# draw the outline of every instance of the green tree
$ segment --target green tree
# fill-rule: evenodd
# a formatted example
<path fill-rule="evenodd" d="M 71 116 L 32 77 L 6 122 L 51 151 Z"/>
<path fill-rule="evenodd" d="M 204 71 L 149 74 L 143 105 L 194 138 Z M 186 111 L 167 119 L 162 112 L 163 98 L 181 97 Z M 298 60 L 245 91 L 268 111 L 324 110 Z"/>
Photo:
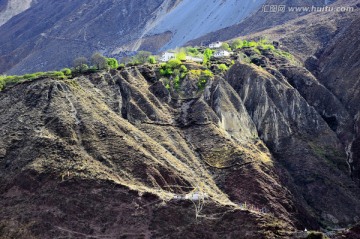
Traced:
<path fill-rule="evenodd" d="M 231 49 L 228 43 L 223 43 L 221 47 L 221 49 L 228 51 L 231 51 Z"/>
<path fill-rule="evenodd" d="M 181 61 L 185 61 L 186 60 L 186 56 L 187 56 L 185 51 L 184 50 L 180 50 L 176 55 L 175 53 L 175 58 Z"/>
<path fill-rule="evenodd" d="M 167 63 L 166 65 L 171 68 L 174 69 L 180 67 L 181 63 L 182 64 L 180 60 L 178 59 L 170 59 Z"/>
<path fill-rule="evenodd" d="M 232 51 L 233 50 L 238 49 L 243 47 L 243 41 L 239 39 L 235 39 L 231 44 Z"/>
<path fill-rule="evenodd" d="M 106 56 L 105 58 L 101 53 L 94 53 L 91 58 L 91 64 L 97 68 L 99 70 L 106 69 L 108 68 L 108 64 Z"/>
<path fill-rule="evenodd" d="M 213 54 L 213 52 L 210 48 L 206 48 L 208 49 L 205 49 L 204 54 L 203 63 L 204 65 L 208 63 L 210 60 Z"/>
<path fill-rule="evenodd" d="M 85 57 L 79 57 L 74 60 L 73 65 L 75 69 L 76 70 L 80 72 L 83 72 L 87 70 L 88 68 L 87 62 L 88 64 L 88 59 Z"/>
<path fill-rule="evenodd" d="M 148 62 L 151 64 L 156 64 L 157 62 L 155 56 L 149 56 L 148 58 Z"/>
<path fill-rule="evenodd" d="M 106 58 L 107 62 L 107 65 L 112 69 L 117 69 L 119 66 L 118 61 L 114 58 Z"/>
<path fill-rule="evenodd" d="M 134 59 L 133 63 L 143 64 L 147 62 L 148 62 L 148 58 L 152 55 L 152 53 L 147 51 L 140 51 L 134 56 L 133 61 Z"/>
<path fill-rule="evenodd" d="M 194 47 L 187 47 L 186 50 L 187 53 L 192 56 L 197 56 L 199 53 L 198 49 Z"/>

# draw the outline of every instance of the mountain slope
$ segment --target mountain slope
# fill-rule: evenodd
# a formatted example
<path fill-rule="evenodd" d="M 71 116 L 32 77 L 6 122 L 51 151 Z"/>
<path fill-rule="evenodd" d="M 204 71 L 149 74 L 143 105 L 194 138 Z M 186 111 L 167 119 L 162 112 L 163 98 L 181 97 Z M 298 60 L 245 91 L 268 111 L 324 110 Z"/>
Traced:
<path fill-rule="evenodd" d="M 229 0 L 225 1 L 221 0 L 212 1 L 196 1 L 186 0 L 181 2 L 178 6 L 166 15 L 150 30 L 150 34 L 159 34 L 168 31 L 172 31 L 173 35 L 170 41 L 164 45 L 164 48 L 175 48 L 183 45 L 188 41 L 219 29 L 234 25 L 250 15 L 255 11 L 261 7 L 265 0 L 249 0 L 243 1 Z"/>
<path fill-rule="evenodd" d="M 251 38 L 256 38 L 260 36 L 267 36 L 269 39 L 278 41 L 300 59 L 305 62 L 305 65 L 312 73 L 337 99 L 340 104 L 335 110 L 326 104 L 321 110 L 323 116 L 337 133 L 342 142 L 348 150 L 348 159 L 353 177 L 359 184 L 359 147 L 360 149 L 358 128 L 359 120 L 359 103 L 360 99 L 359 88 L 359 53 L 358 29 L 357 25 L 360 20 L 360 2 L 356 0 L 354 1 L 340 1 L 334 4 L 334 6 L 353 6 L 355 11 L 347 13 L 328 12 L 322 13 L 314 13 L 296 20 L 291 21 L 287 24 L 263 31 L 249 36 Z M 315 107 L 320 107 L 316 97 L 314 97 L 315 101 L 311 104 Z M 343 109 L 341 114 L 334 112 L 340 108 Z"/>
<path fill-rule="evenodd" d="M 159 0 L 137 1 L 123 0 L 119 1 L 107 0 L 75 1 L 48 1 L 42 0 L 25 2 L 20 5 L 15 0 L 2 2 L 3 7 L 8 3 L 15 4 L 19 7 L 18 11 L 11 10 L 9 14 L 5 10 L 0 11 L 0 18 L 7 19 L 11 16 L 13 17 L 0 26 L 0 73 L 17 74 L 39 71 L 45 71 L 70 66 L 75 58 L 83 55 L 87 57 L 98 51 L 108 56 L 120 57 L 131 54 L 138 50 L 147 50 L 155 52 L 180 46 L 196 38 L 195 44 L 207 43 L 211 41 L 228 39 L 240 34 L 250 33 L 282 23 L 302 15 L 302 13 L 275 14 L 262 12 L 262 4 L 284 4 L 288 6 L 309 4 L 316 5 L 325 5 L 324 0 L 310 1 L 286 0 L 267 1 L 263 0 L 251 0 L 241 1 L 229 0 L 199 1 L 181 0 Z"/>
<path fill-rule="evenodd" d="M 217 31 L 212 32 L 202 36 L 196 39 L 190 41 L 185 45 L 198 45 L 204 42 L 212 42 L 220 40 L 225 41 L 240 36 L 244 36 L 277 26 L 280 26 L 285 23 L 294 19 L 307 15 L 311 12 L 301 11 L 292 11 L 288 8 L 297 7 L 320 7 L 328 5 L 337 1 L 309 0 L 267 0 L 264 4 L 251 15 L 247 18 L 240 22 L 231 26 L 225 27 Z M 270 6 L 286 6 L 284 11 L 277 10 L 274 12 L 270 12 Z M 279 36 L 283 33 L 279 32 Z"/>
<path fill-rule="evenodd" d="M 225 74 L 218 74 L 209 80 L 203 90 L 199 90 L 197 83 L 198 79 L 190 74 L 182 80 L 178 90 L 166 88 L 159 76 L 159 67 L 141 66 L 95 73 L 64 80 L 44 78 L 6 88 L 0 95 L 0 126 L 0 194 L 2 235 L 15 235 L 19 238 L 50 238 L 67 235 L 71 238 L 98 236 L 114 238 L 119 236 L 158 237 L 218 238 L 223 236 L 254 238 L 294 238 L 295 229 L 346 226 L 357 221 L 360 210 L 360 191 L 348 175 L 345 151 L 338 136 L 321 115 L 321 109 L 311 106 L 311 94 L 305 96 L 297 80 L 307 77 L 308 92 L 318 95 L 320 105 L 328 103 L 331 108 L 336 108 L 340 102 L 304 68 L 265 49 L 260 55 L 251 49 L 241 49 L 236 54 L 247 54 L 256 64 L 238 62 Z M 209 198 L 203 201 L 174 200 L 175 196 L 185 195 L 192 192 L 206 193 Z M 188 64 L 193 69 L 202 69 L 200 65 Z M 264 208 L 262 213 L 253 208 Z M 251 205 L 250 211 L 244 204 Z"/>
<path fill-rule="evenodd" d="M 8 73 L 48 70 L 71 65 L 74 58 L 82 55 L 89 56 L 95 51 L 107 52 L 111 52 L 116 48 L 139 38 L 146 23 L 152 19 L 154 13 L 165 4 L 165 6 L 170 8 L 177 2 L 174 0 L 151 0 L 146 2 L 125 0 L 119 1 L 102 0 L 82 1 L 50 1 L 40 0 L 26 11 L 14 17 L 5 24 L 0 27 L 1 36 L 0 41 L 1 48 L 0 52 L 1 72 L 7 71 L 11 68 L 16 67 Z M 164 9 L 165 12 L 170 9 Z"/>
<path fill-rule="evenodd" d="M 23 1 L 15 0 L 1 0 L 0 3 L 0 26 L 4 24 L 8 21 L 13 17 L 21 13 L 30 8 L 33 1 L 31 0 L 21 0 Z"/>

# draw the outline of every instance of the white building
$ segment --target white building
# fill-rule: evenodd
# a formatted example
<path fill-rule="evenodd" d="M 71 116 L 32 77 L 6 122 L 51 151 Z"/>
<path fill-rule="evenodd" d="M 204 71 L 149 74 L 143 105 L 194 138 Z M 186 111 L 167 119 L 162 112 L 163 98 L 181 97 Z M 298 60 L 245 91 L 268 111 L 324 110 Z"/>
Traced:
<path fill-rule="evenodd" d="M 170 59 L 174 59 L 175 57 L 175 53 L 171 52 L 165 52 L 160 56 L 159 60 L 163 62 L 166 62 L 170 60 Z"/>
<path fill-rule="evenodd" d="M 231 53 L 225 50 L 218 50 L 220 51 L 216 51 L 213 56 L 216 58 L 228 57 L 232 54 Z"/>
<path fill-rule="evenodd" d="M 213 49 L 216 48 L 220 48 L 222 46 L 222 42 L 218 41 L 216 42 L 212 42 L 214 43 L 209 44 L 209 48 Z"/>
<path fill-rule="evenodd" d="M 199 63 L 203 62 L 203 59 L 198 57 L 186 56 L 186 61 L 199 62 Z"/>
<path fill-rule="evenodd" d="M 195 191 L 197 192 L 192 192 L 186 195 L 185 194 L 185 198 L 186 200 L 197 201 L 208 199 L 209 197 L 207 193 L 199 192 Z"/>

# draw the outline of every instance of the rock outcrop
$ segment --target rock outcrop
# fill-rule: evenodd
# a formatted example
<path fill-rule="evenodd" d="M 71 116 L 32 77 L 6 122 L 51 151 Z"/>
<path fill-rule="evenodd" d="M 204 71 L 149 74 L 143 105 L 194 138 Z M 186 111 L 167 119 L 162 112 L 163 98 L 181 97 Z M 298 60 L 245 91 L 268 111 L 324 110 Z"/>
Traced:
<path fill-rule="evenodd" d="M 162 84 L 156 67 L 141 66 L 96 73 L 67 80 L 59 80 L 44 78 L 6 88 L 0 95 L 0 196 L 1 236 L 23 238 L 51 238 L 62 236 L 73 238 L 105 236 L 109 238 L 128 237 L 156 237 L 219 238 L 227 236 L 238 238 L 292 238 L 296 229 L 345 226 L 358 221 L 360 196 L 359 190 L 351 179 L 347 169 L 345 149 L 339 136 L 347 127 L 346 122 L 339 121 L 337 128 L 324 119 L 324 115 L 343 113 L 342 107 L 335 111 L 340 102 L 304 68 L 295 65 L 289 60 L 266 51 L 261 53 L 266 63 L 263 67 L 238 61 L 226 74 L 220 74 L 208 80 L 204 89 L 198 88 L 191 76 L 186 77 L 178 90 L 169 89 Z M 200 192 L 208 197 L 198 201 L 177 200 L 181 195 Z M 298 84 L 299 79 L 305 79 L 306 85 Z M 314 101 L 313 94 L 319 95 L 318 101 Z"/>

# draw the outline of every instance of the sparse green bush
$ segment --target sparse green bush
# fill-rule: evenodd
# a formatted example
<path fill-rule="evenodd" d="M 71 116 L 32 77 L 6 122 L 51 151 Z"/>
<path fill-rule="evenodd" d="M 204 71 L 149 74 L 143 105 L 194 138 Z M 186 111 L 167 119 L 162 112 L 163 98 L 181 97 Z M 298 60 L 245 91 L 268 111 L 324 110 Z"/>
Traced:
<path fill-rule="evenodd" d="M 198 80 L 197 85 L 199 89 L 200 90 L 204 89 L 206 84 L 211 77 L 213 77 L 213 73 L 209 70 L 207 69 L 205 70 L 190 70 L 189 73 L 192 76 L 199 79 Z"/>
<path fill-rule="evenodd" d="M 186 49 L 186 53 L 189 55 L 194 57 L 199 55 L 199 52 L 197 48 L 193 47 L 187 47 Z"/>
<path fill-rule="evenodd" d="M 83 57 L 79 57 L 75 59 L 73 63 L 74 69 L 79 72 L 83 72 L 87 70 L 88 68 L 88 62 L 87 58 Z"/>
<path fill-rule="evenodd" d="M 59 71 L 49 71 L 51 72 L 47 72 L 46 75 L 47 76 L 54 78 L 61 79 L 66 79 L 66 77 L 64 73 L 65 72 Z"/>
<path fill-rule="evenodd" d="M 220 64 L 219 66 L 218 64 L 218 69 L 223 72 L 224 72 L 228 70 L 228 67 L 224 64 Z"/>
<path fill-rule="evenodd" d="M 181 62 L 179 59 L 170 59 L 166 64 L 167 66 L 174 69 L 180 67 L 182 63 Z"/>
<path fill-rule="evenodd" d="M 35 74 L 25 74 L 24 76 L 23 74 L 23 79 L 33 79 L 37 77 Z"/>
<path fill-rule="evenodd" d="M 243 41 L 239 39 L 234 40 L 231 44 L 231 46 L 232 50 L 239 49 L 243 47 Z"/>
<path fill-rule="evenodd" d="M 64 68 L 60 71 L 64 73 L 64 75 L 69 76 L 71 76 L 72 72 L 71 69 L 67 68 Z"/>
<path fill-rule="evenodd" d="M 4 89 L 5 85 L 5 79 L 4 81 L 5 77 L 6 76 L 0 76 L 0 91 L 2 91 Z"/>
<path fill-rule="evenodd" d="M 258 43 L 254 41 L 251 41 L 247 43 L 247 47 L 257 47 L 258 45 Z"/>
<path fill-rule="evenodd" d="M 180 88 L 181 80 L 181 79 L 185 78 L 188 72 L 188 69 L 183 65 L 179 59 L 172 59 L 165 63 L 161 64 L 160 71 L 160 73 L 162 76 L 169 77 L 169 78 L 172 82 L 173 87 L 177 90 Z M 169 86 L 171 85 L 170 83 Z"/>
<path fill-rule="evenodd" d="M 173 81 L 174 87 L 177 91 L 180 87 L 180 76 L 178 74 L 174 77 Z"/>
<path fill-rule="evenodd" d="M 0 76 L 0 91 L 4 89 L 8 86 L 10 85 L 14 85 L 25 81 L 34 80 L 42 76 L 46 76 L 59 79 L 66 79 L 66 77 L 62 71 L 51 71 L 49 72 L 39 72 L 28 74 L 21 75 L 19 76 L 15 75 L 11 76 Z"/>
<path fill-rule="evenodd" d="M 132 63 L 136 65 L 137 64 L 143 64 L 147 62 L 148 62 L 149 57 L 153 54 L 152 53 L 147 51 L 140 51 L 133 57 L 132 58 Z"/>
<path fill-rule="evenodd" d="M 160 69 L 160 74 L 163 76 L 171 76 L 173 74 L 173 70 L 172 69 L 165 66 L 165 67 Z"/>

